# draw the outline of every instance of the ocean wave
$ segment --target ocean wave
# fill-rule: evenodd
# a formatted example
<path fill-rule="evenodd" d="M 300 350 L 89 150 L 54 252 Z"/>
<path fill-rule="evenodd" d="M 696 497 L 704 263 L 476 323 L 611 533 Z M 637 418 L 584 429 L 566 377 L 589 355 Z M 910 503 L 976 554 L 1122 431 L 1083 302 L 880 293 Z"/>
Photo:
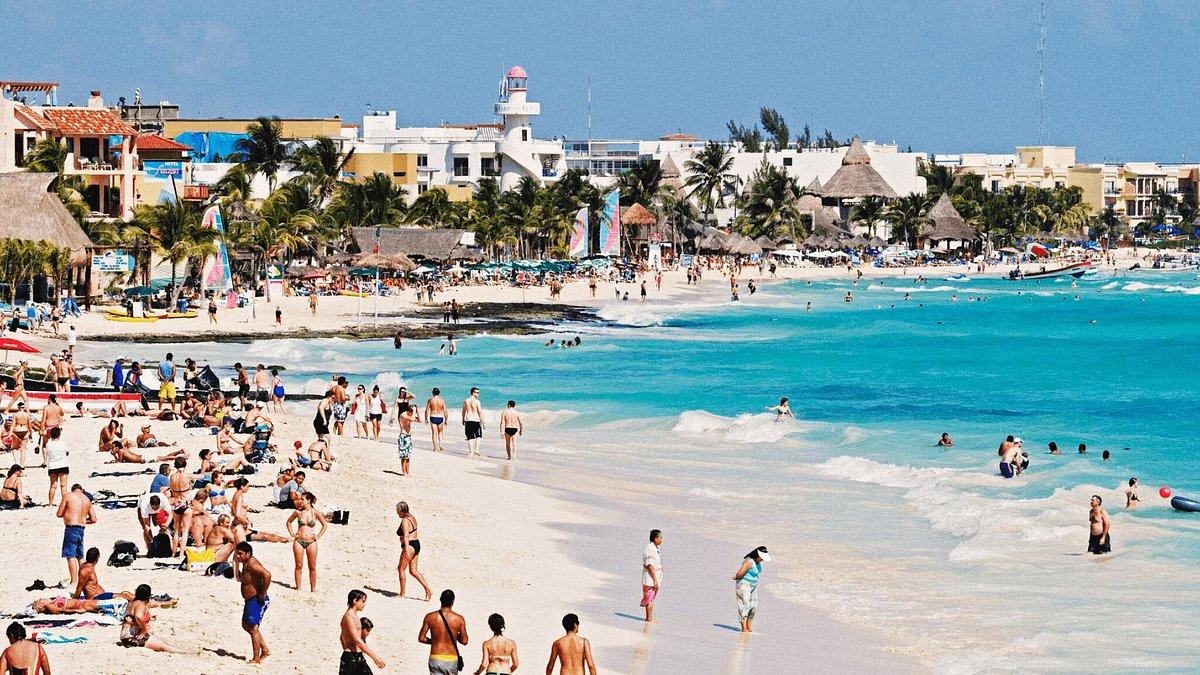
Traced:
<path fill-rule="evenodd" d="M 541 428 L 554 427 L 562 424 L 580 415 L 579 411 L 567 409 L 559 410 L 533 410 L 521 413 L 523 423 L 527 426 L 535 428 Z"/>
<path fill-rule="evenodd" d="M 726 417 L 702 410 L 684 411 L 679 417 L 672 431 L 690 435 L 718 435 L 724 440 L 737 443 L 771 443 L 779 441 L 791 434 L 801 432 L 802 428 L 792 420 L 776 423 L 774 414 L 768 413 L 751 414 L 746 413 L 733 417 Z"/>
<path fill-rule="evenodd" d="M 951 291 L 958 292 L 960 289 L 954 286 L 943 285 L 932 287 L 925 286 L 899 287 L 889 289 L 898 293 L 913 293 L 936 292 L 947 292 Z M 873 286 L 868 288 L 875 288 Z"/>
<path fill-rule="evenodd" d="M 407 382 L 399 372 L 394 371 L 380 372 L 368 386 L 368 390 L 374 386 L 378 386 L 385 399 L 391 396 L 391 392 L 397 391 L 401 386 L 405 386 Z"/>
<path fill-rule="evenodd" d="M 668 317 L 662 312 L 658 312 L 647 308 L 642 302 L 635 305 L 628 303 L 611 303 L 603 307 L 597 312 L 597 316 L 607 321 L 626 326 L 643 327 L 664 325 Z"/>
<path fill-rule="evenodd" d="M 318 377 L 312 377 L 297 385 L 285 385 L 288 392 L 313 395 L 320 395 L 325 393 L 329 384 L 329 379 Z"/>

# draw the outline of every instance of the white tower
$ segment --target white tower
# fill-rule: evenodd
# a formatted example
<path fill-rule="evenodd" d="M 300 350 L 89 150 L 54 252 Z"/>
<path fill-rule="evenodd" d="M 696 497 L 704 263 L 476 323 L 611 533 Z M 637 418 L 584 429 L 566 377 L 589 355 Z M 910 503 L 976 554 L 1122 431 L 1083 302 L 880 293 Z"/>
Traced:
<path fill-rule="evenodd" d="M 539 183 L 543 183 L 543 166 L 534 148 L 530 119 L 540 114 L 540 103 L 526 101 L 529 77 L 520 65 L 512 67 L 502 83 L 500 101 L 495 104 L 495 114 L 504 117 L 502 135 L 498 147 L 501 163 L 500 186 L 502 190 L 512 189 L 523 176 L 533 176 Z"/>

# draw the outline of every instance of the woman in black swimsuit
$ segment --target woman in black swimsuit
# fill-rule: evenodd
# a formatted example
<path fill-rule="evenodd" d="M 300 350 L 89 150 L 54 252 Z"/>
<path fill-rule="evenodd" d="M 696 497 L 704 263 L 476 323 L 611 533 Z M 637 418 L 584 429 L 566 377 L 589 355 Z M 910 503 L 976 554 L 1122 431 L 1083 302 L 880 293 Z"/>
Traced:
<path fill-rule="evenodd" d="M 402 501 L 396 505 L 397 514 L 400 518 L 400 525 L 396 534 L 401 538 L 402 550 L 398 566 L 398 571 L 401 597 L 405 597 L 406 581 L 406 569 L 420 583 L 425 592 L 425 601 L 428 602 L 432 596 L 432 592 L 418 568 L 418 562 L 421 546 L 418 536 L 418 528 L 416 519 L 410 512 L 406 502 Z"/>
<path fill-rule="evenodd" d="M 22 483 L 23 467 L 18 464 L 13 464 L 0 489 L 0 508 L 5 510 L 21 508 L 32 505 L 28 497 L 23 495 Z"/>
<path fill-rule="evenodd" d="M 313 422 L 314 429 L 318 438 L 323 439 L 328 437 L 330 432 L 329 424 L 332 414 L 332 401 L 334 394 L 333 390 L 329 390 L 326 394 L 324 399 L 318 404 Z"/>

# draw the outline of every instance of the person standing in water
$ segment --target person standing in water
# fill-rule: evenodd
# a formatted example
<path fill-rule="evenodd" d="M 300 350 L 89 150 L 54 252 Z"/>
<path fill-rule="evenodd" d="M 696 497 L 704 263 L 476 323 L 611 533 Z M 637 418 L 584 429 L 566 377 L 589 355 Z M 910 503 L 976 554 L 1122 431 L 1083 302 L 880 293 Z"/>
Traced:
<path fill-rule="evenodd" d="M 483 412 L 479 396 L 479 391 L 478 387 L 472 387 L 468 398 L 463 401 L 461 413 L 462 421 L 469 450 L 469 457 L 481 456 L 478 450 L 479 442 L 482 437 L 485 426 L 483 419 Z"/>
<path fill-rule="evenodd" d="M 661 560 L 660 547 L 663 539 L 661 530 L 655 529 L 649 533 L 649 541 L 643 551 L 642 594 L 641 606 L 645 608 L 645 623 L 654 623 L 653 614 L 654 602 L 659 591 L 663 572 L 663 568 Z"/>
<path fill-rule="evenodd" d="M 516 403 L 514 399 L 507 402 L 507 408 L 502 412 L 501 419 L 501 428 L 503 432 L 506 453 L 509 460 L 513 459 L 516 448 L 516 437 L 523 434 L 523 423 L 520 415 L 515 409 Z"/>
<path fill-rule="evenodd" d="M 1090 534 L 1088 546 L 1088 552 L 1097 555 L 1111 552 L 1111 542 L 1109 530 L 1110 526 L 1109 516 L 1101 505 L 1103 500 L 1097 495 L 1092 495 L 1090 502 L 1090 510 L 1089 514 Z"/>
<path fill-rule="evenodd" d="M 1125 493 L 1127 498 L 1126 509 L 1131 509 L 1135 508 L 1137 502 L 1140 501 L 1139 497 L 1137 493 L 1138 481 L 1137 477 L 1131 477 L 1128 482 L 1128 487 Z"/>
<path fill-rule="evenodd" d="M 788 397 L 782 397 L 778 406 L 765 407 L 766 411 L 777 413 L 775 421 L 779 422 L 786 418 L 790 418 L 795 421 L 795 417 L 790 408 Z"/>
<path fill-rule="evenodd" d="M 732 578 L 736 583 L 735 587 L 741 632 L 748 633 L 752 632 L 752 622 L 756 614 L 757 602 L 757 586 L 763 562 L 768 562 L 772 559 L 765 546 L 759 546 L 746 555 L 738 571 Z"/>
<path fill-rule="evenodd" d="M 448 413 L 445 402 L 440 395 L 440 389 L 435 387 L 432 391 L 432 396 L 427 400 L 426 411 L 426 418 L 430 426 L 433 451 L 438 452 L 444 450 L 442 443 L 445 423 Z"/>

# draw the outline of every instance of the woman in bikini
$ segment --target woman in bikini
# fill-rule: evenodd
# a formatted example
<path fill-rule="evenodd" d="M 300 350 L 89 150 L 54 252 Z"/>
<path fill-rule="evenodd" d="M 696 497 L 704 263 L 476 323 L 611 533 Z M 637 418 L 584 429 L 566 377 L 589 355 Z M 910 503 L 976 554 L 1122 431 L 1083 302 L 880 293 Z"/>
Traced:
<path fill-rule="evenodd" d="M 231 513 L 231 504 L 229 498 L 227 497 L 228 487 L 224 480 L 223 470 L 218 467 L 212 471 L 211 481 L 207 488 L 209 496 L 208 501 L 208 512 L 216 514 L 227 514 Z"/>
<path fill-rule="evenodd" d="M 17 404 L 17 410 L 13 416 L 13 427 L 14 449 L 17 458 L 17 462 L 23 466 L 26 464 L 26 451 L 32 427 L 32 422 L 29 414 L 26 409 L 25 403 L 22 402 Z"/>
<path fill-rule="evenodd" d="M 18 401 L 24 403 L 27 407 L 29 402 L 25 391 L 24 382 L 24 378 L 25 372 L 28 366 L 28 361 L 22 360 L 13 374 L 14 384 L 14 388 L 12 393 L 12 397 L 5 411 L 6 414 L 11 411 Z"/>
<path fill-rule="evenodd" d="M 494 613 L 488 617 L 488 624 L 493 633 L 493 637 L 485 641 L 482 645 L 483 656 L 480 666 L 474 671 L 474 675 L 479 675 L 484 672 L 488 675 L 508 675 L 518 668 L 519 662 L 515 641 L 504 636 L 505 622 L 501 615 Z"/>
<path fill-rule="evenodd" d="M 20 464 L 13 464 L 0 489 L 0 509 L 14 509 L 32 506 L 31 500 L 24 494 L 22 481 L 24 469 Z"/>
<path fill-rule="evenodd" d="M 25 627 L 16 621 L 8 626 L 6 633 L 10 645 L 0 655 L 0 673 L 7 675 L 42 675 L 50 673 L 50 664 L 48 656 L 41 644 L 28 638 Z"/>
<path fill-rule="evenodd" d="M 398 571 L 401 597 L 405 597 L 406 581 L 406 569 L 420 583 L 425 592 L 425 603 L 432 598 L 432 592 L 418 568 L 418 562 L 421 546 L 418 536 L 418 527 L 416 519 L 410 512 L 406 502 L 402 501 L 396 505 L 397 514 L 400 518 L 400 525 L 396 534 L 401 538 L 402 550 L 398 566 Z"/>
<path fill-rule="evenodd" d="M 221 454 L 241 454 L 242 448 L 242 444 L 238 442 L 234 436 L 232 428 L 232 423 L 227 421 L 222 425 L 215 438 L 216 448 L 217 452 Z"/>
<path fill-rule="evenodd" d="M 135 589 L 134 600 L 127 606 L 121 625 L 119 644 L 126 647 L 144 647 L 153 651 L 159 652 L 185 654 L 197 652 L 189 652 L 174 644 L 158 636 L 151 634 L 150 623 L 153 619 L 149 612 L 149 605 L 151 597 L 151 587 L 146 584 L 141 584 Z"/>
<path fill-rule="evenodd" d="M 309 572 L 310 590 L 315 593 L 317 584 L 317 573 L 316 568 L 319 538 L 324 535 L 327 528 L 327 522 L 322 514 L 315 509 L 316 497 L 311 493 L 292 492 L 291 498 L 297 506 L 290 516 L 286 524 L 289 534 L 293 539 L 293 549 L 295 564 L 295 584 L 298 591 L 301 585 L 303 568 L 306 560 Z M 319 522 L 320 530 L 315 530 Z M 297 523 L 293 529 L 293 522 Z"/>

